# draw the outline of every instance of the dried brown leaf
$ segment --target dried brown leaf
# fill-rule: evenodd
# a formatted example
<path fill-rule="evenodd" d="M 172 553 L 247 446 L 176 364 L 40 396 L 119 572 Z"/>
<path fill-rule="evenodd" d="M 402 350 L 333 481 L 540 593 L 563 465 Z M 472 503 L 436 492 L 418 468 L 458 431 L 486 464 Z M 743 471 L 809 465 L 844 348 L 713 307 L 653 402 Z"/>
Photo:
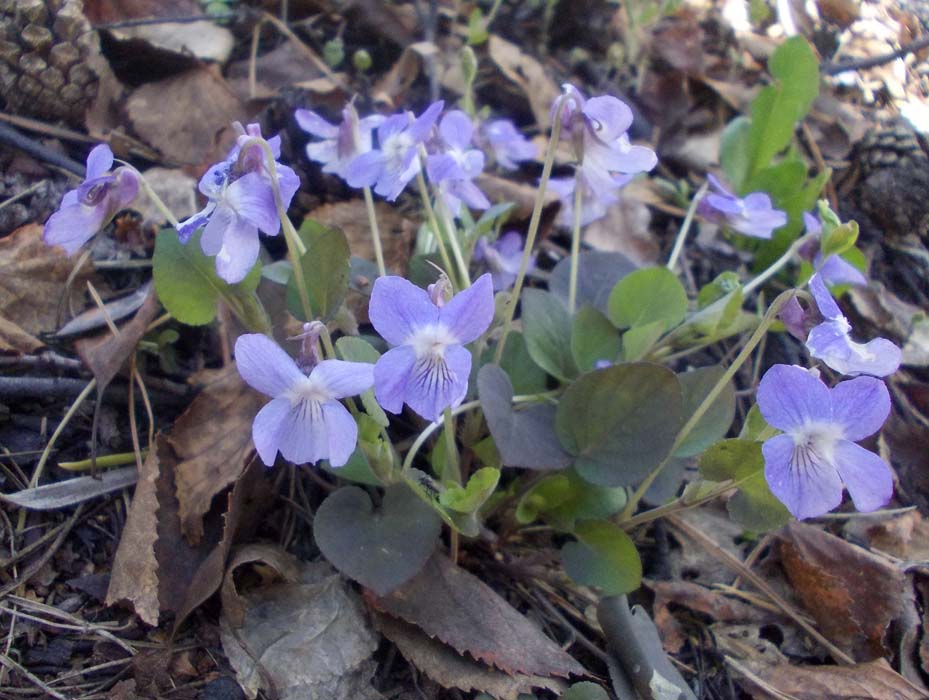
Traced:
<path fill-rule="evenodd" d="M 276 48 L 258 57 L 255 61 L 255 73 L 256 77 L 255 94 L 251 94 L 249 75 L 252 63 L 250 57 L 231 63 L 227 72 L 227 79 L 230 86 L 243 102 L 252 99 L 267 99 L 276 96 L 280 90 L 302 82 L 321 77 L 323 74 L 312 60 L 292 42 L 283 42 Z"/>
<path fill-rule="evenodd" d="M 794 590 L 825 636 L 857 660 L 868 661 L 886 654 L 884 635 L 889 625 L 901 615 L 905 582 L 905 576 L 886 560 L 812 526 L 791 522 L 779 534 L 778 551 L 784 568 Z"/>
<path fill-rule="evenodd" d="M 656 264 L 660 251 L 660 247 L 655 237 L 649 229 L 651 214 L 644 203 L 625 192 L 620 192 L 618 202 L 609 207 L 605 216 L 587 225 L 583 235 L 584 240 L 595 249 L 608 252 L 620 252 L 641 267 Z"/>
<path fill-rule="evenodd" d="M 551 105 L 560 92 L 558 86 L 543 65 L 531 56 L 522 52 L 517 45 L 491 34 L 487 44 L 489 56 L 493 62 L 507 78 L 519 86 L 525 95 L 538 125 L 544 132 L 551 124 Z"/>
<path fill-rule="evenodd" d="M 375 625 L 387 638 L 397 646 L 401 654 L 427 676 L 445 688 L 457 688 L 466 692 L 476 691 L 487 693 L 500 700 L 516 700 L 523 693 L 531 693 L 533 689 L 543 688 L 559 694 L 564 692 L 566 685 L 562 680 L 519 674 L 509 675 L 459 654 L 453 649 L 431 638 L 416 626 L 394 619 L 387 615 L 374 613 Z"/>
<path fill-rule="evenodd" d="M 419 574 L 387 596 L 379 598 L 366 590 L 366 600 L 376 609 L 416 625 L 431 637 L 436 637 L 462 654 L 466 653 L 507 673 L 544 676 L 586 675 L 585 669 L 500 596 L 475 576 L 454 564 L 444 556 L 435 554 Z"/>
<path fill-rule="evenodd" d="M 233 366 L 225 371 L 209 373 L 210 380 L 182 416 L 177 420 L 169 436 L 165 438 L 176 456 L 175 477 L 180 520 L 183 533 L 193 545 L 197 545 L 203 534 L 203 517 L 210 510 L 213 498 L 240 477 L 248 464 L 252 450 L 251 427 L 255 415 L 263 403 L 262 397 L 243 382 Z"/>
<path fill-rule="evenodd" d="M 247 112 L 243 104 L 216 70 L 204 65 L 164 80 L 147 84 L 135 90 L 127 99 L 126 110 L 135 130 L 144 141 L 175 163 L 193 166 L 202 166 L 222 159 L 234 137 L 231 124 L 245 119 Z"/>
<path fill-rule="evenodd" d="M 751 670 L 758 679 L 783 695 L 778 696 L 751 680 L 741 681 L 760 693 L 754 697 L 783 699 L 784 695 L 802 700 L 924 700 L 927 694 L 895 672 L 883 658 L 872 662 L 848 666 L 798 666 L 789 664 L 769 665 L 751 665 Z"/>
<path fill-rule="evenodd" d="M 237 592 L 234 575 L 237 569 L 243 565 L 259 562 L 270 567 L 286 582 L 294 583 L 298 580 L 300 569 L 300 561 L 276 545 L 254 543 L 241 546 L 235 552 L 228 564 L 222 585 L 222 594 L 223 614 L 233 627 L 243 626 L 247 605 L 246 600 Z"/>
<path fill-rule="evenodd" d="M 89 268 L 82 268 L 68 289 L 66 284 L 76 262 L 67 257 L 60 248 L 47 246 L 41 238 L 43 227 L 37 223 L 21 227 L 0 241 L 0 349 L 22 352 L 30 352 L 44 345 L 37 336 L 42 333 L 54 331 L 58 324 L 58 315 L 61 302 L 66 302 L 65 308 L 82 300 L 85 281 L 90 277 Z"/>

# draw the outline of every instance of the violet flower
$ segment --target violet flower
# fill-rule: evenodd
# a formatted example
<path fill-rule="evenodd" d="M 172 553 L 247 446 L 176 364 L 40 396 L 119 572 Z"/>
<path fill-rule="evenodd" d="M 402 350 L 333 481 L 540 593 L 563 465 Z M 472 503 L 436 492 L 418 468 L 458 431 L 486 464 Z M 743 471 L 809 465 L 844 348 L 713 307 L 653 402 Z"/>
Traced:
<path fill-rule="evenodd" d="M 186 243 L 198 228 L 205 227 L 199 243 L 205 255 L 216 256 L 216 273 L 229 284 L 243 280 L 257 261 L 260 249 L 259 231 L 270 236 L 278 235 L 281 224 L 274 198 L 273 188 L 263 148 L 253 142 L 243 153 L 242 149 L 249 140 L 261 137 L 259 124 L 251 124 L 244 130 L 237 126 L 242 132 L 225 161 L 215 164 L 201 178 L 198 189 L 209 199 L 206 208 L 179 224 L 177 228 L 181 242 Z M 291 168 L 276 162 L 275 165 L 283 208 L 287 208 L 300 185 L 299 178 Z M 280 139 L 278 135 L 267 141 L 275 159 L 280 158 Z"/>
<path fill-rule="evenodd" d="M 109 173 L 115 158 L 108 145 L 100 144 L 93 148 L 87 156 L 85 181 L 78 187 L 66 193 L 58 210 L 50 216 L 44 227 L 43 238 L 48 245 L 62 247 L 69 256 L 73 254 L 108 223 L 118 211 L 129 205 L 137 195 L 140 184 L 138 176 L 132 168 L 122 166 Z"/>
<path fill-rule="evenodd" d="M 619 202 L 618 191 L 630 178 L 622 176 L 616 178 L 614 187 L 606 188 L 601 185 L 597 187 L 593 186 L 587 177 L 587 172 L 581 169 L 576 176 L 580 178 L 581 192 L 581 214 L 580 225 L 584 226 L 605 216 L 612 205 Z M 557 194 L 561 203 L 559 214 L 558 223 L 567 228 L 572 228 L 574 223 L 574 212 L 576 177 L 550 178 L 548 188 Z"/>
<path fill-rule="evenodd" d="M 712 174 L 708 174 L 708 179 L 714 191 L 706 195 L 698 206 L 699 213 L 708 220 L 716 224 L 725 225 L 738 232 L 751 237 L 766 239 L 770 239 L 775 229 L 782 227 L 787 223 L 788 218 L 785 212 L 773 208 L 771 199 L 766 193 L 760 192 L 751 193 L 742 198 L 737 197 Z"/>
<path fill-rule="evenodd" d="M 826 284 L 831 286 L 840 284 L 867 285 L 867 279 L 863 273 L 839 255 L 835 254 L 831 255 L 824 261 L 818 244 L 822 233 L 822 225 L 819 218 L 808 212 L 804 212 L 802 216 L 807 233 L 814 235 L 817 240 L 810 246 L 804 245 L 799 252 L 800 256 L 812 263 L 814 268 Z"/>
<path fill-rule="evenodd" d="M 518 275 L 524 253 L 524 240 L 522 235 L 514 230 L 501 235 L 494 243 L 488 243 L 486 237 L 481 237 L 477 242 L 473 258 L 476 261 L 485 263 L 490 270 L 492 278 L 494 292 L 505 290 L 513 286 Z M 535 267 L 535 261 L 531 256 L 527 268 L 527 273 Z"/>
<path fill-rule="evenodd" d="M 458 216 L 462 202 L 473 209 L 487 209 L 491 203 L 472 180 L 484 170 L 484 155 L 482 151 L 471 147 L 474 128 L 472 121 L 464 111 L 454 110 L 445 115 L 439 124 L 440 146 L 442 150 L 427 157 L 426 168 L 430 181 L 438 187 L 439 193 L 452 216 Z"/>
<path fill-rule="evenodd" d="M 294 116 L 301 129 L 322 140 L 308 143 L 306 147 L 307 158 L 323 164 L 322 172 L 331 173 L 345 179 L 349 163 L 357 156 L 372 150 L 372 131 L 385 120 L 382 115 L 373 115 L 361 119 L 350 101 L 342 110 L 342 123 L 333 125 L 314 112 L 306 109 L 297 109 Z"/>
<path fill-rule="evenodd" d="M 480 132 L 492 152 L 496 163 L 505 170 L 514 170 L 518 168 L 518 163 L 534 159 L 537 153 L 535 145 L 516 129 L 512 121 L 505 119 L 498 119 L 483 123 Z"/>
<path fill-rule="evenodd" d="M 393 202 L 404 188 L 420 171 L 419 147 L 428 137 L 444 105 L 441 100 L 432 104 L 417 118 L 413 119 L 412 113 L 406 112 L 386 118 L 377 128 L 379 148 L 359 155 L 348 164 L 345 174 L 346 180 L 351 187 L 374 186 L 374 192 Z"/>
<path fill-rule="evenodd" d="M 380 277 L 375 281 L 370 300 L 369 315 L 373 326 L 389 344 L 396 346 L 380 357 L 374 368 L 375 395 L 382 408 L 393 413 L 400 413 L 404 403 L 426 420 L 437 421 L 445 409 L 459 406 L 467 392 L 472 360 L 471 355 L 464 345 L 475 340 L 486 331 L 494 316 L 494 305 L 491 276 L 485 273 L 470 286 L 444 304 L 440 294 L 430 294 L 401 277 L 394 276 Z"/>
<path fill-rule="evenodd" d="M 847 375 L 866 374 L 884 378 L 896 371 L 901 361 L 902 351 L 892 342 L 883 338 L 875 338 L 864 344 L 853 341 L 850 336 L 851 326 L 833 298 L 819 274 L 814 274 L 809 283 L 810 290 L 820 313 L 826 320 L 811 329 L 806 341 L 806 346 L 812 357 L 819 359 L 835 371 Z"/>
<path fill-rule="evenodd" d="M 273 466 L 277 453 L 295 464 L 313 463 L 326 458 L 333 467 L 343 466 L 354 451 L 357 443 L 357 426 L 351 415 L 338 400 L 363 393 L 374 383 L 374 366 L 367 363 L 326 360 L 319 362 L 308 375 L 301 372 L 292 358 L 271 339 L 261 334 L 245 334 L 237 339 L 235 349 L 237 369 L 247 384 L 272 398 L 256 415 L 252 429 L 253 442 L 265 466 Z"/>
<path fill-rule="evenodd" d="M 765 464 L 765 477 L 772 492 L 797 519 L 820 516 L 838 506 L 842 499 L 843 484 L 848 490 L 857 509 L 863 512 L 873 511 L 887 503 L 893 494 L 893 478 L 890 468 L 879 456 L 855 444 L 879 430 L 890 412 L 889 394 L 883 382 L 872 377 L 861 377 L 841 382 L 830 390 L 818 377 L 801 367 L 779 364 L 769 369 L 761 380 L 757 395 L 758 406 L 765 421 L 784 433 L 765 441 L 762 447 Z"/>

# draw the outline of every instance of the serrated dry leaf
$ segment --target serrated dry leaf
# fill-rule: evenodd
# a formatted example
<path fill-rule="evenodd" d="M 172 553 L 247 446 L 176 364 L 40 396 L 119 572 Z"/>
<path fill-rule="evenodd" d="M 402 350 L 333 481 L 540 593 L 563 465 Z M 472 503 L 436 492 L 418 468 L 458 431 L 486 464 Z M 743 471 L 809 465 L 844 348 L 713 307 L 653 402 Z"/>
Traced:
<path fill-rule="evenodd" d="M 0 351 L 31 352 L 45 344 L 36 336 L 54 331 L 58 324 L 59 308 L 68 309 L 71 302 L 77 303 L 83 299 L 85 281 L 90 278 L 90 268 L 83 268 L 73 281 L 68 291 L 66 283 L 73 270 L 77 258 L 68 258 L 60 248 L 47 246 L 41 238 L 43 227 L 37 223 L 21 227 L 0 241 Z M 68 302 L 60 308 L 61 301 Z"/>
<path fill-rule="evenodd" d="M 466 653 L 507 673 L 537 676 L 552 676 L 587 675 L 586 670 L 523 615 L 474 575 L 455 565 L 443 555 L 435 554 L 419 574 L 387 596 L 379 598 L 366 590 L 366 600 L 376 609 L 416 625 L 431 637 L 437 638 L 462 654 Z"/>
<path fill-rule="evenodd" d="M 522 693 L 531 693 L 533 689 L 544 688 L 560 695 L 566 688 L 566 684 L 558 679 L 518 674 L 510 675 L 459 654 L 453 649 L 431 638 L 416 626 L 394 619 L 387 615 L 374 613 L 375 626 L 392 642 L 397 646 L 403 656 L 427 676 L 445 688 L 457 688 L 466 692 L 476 691 L 487 693 L 500 700 L 516 700 Z"/>
<path fill-rule="evenodd" d="M 166 439 L 176 457 L 175 478 L 181 526 L 184 536 L 196 546 L 203 534 L 203 517 L 210 510 L 213 498 L 240 477 L 248 464 L 252 451 L 251 424 L 265 400 L 242 381 L 234 366 L 225 370 L 206 374 L 210 378 L 206 385 L 176 422 Z"/>
<path fill-rule="evenodd" d="M 884 647 L 884 635 L 889 625 L 901 615 L 905 578 L 902 572 L 886 560 L 813 526 L 791 521 L 779 534 L 778 553 L 792 587 L 825 636 L 857 660 L 868 661 L 882 656 L 889 651 Z"/>

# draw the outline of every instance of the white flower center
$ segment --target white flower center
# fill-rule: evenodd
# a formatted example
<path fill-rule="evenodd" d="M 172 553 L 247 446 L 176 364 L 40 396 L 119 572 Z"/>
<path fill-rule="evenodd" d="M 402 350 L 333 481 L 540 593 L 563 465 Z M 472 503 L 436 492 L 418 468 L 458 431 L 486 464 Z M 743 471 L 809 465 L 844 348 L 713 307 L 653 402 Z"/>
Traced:
<path fill-rule="evenodd" d="M 812 462 L 833 465 L 835 448 L 838 441 L 844 438 L 844 432 L 841 426 L 835 423 L 813 422 L 787 432 L 794 444 L 793 462 L 799 466 L 805 466 Z"/>
<path fill-rule="evenodd" d="M 331 400 L 332 397 L 326 386 L 320 381 L 311 377 L 304 377 L 292 386 L 285 392 L 284 397 L 290 400 L 293 405 L 301 401 L 321 403 Z"/>
<path fill-rule="evenodd" d="M 404 131 L 386 140 L 382 147 L 382 151 L 387 160 L 396 168 L 401 167 L 406 154 L 413 145 L 413 140 L 411 136 Z"/>
<path fill-rule="evenodd" d="M 412 334 L 407 343 L 412 346 L 418 360 L 427 359 L 433 362 L 444 361 L 446 348 L 451 345 L 460 344 L 458 340 L 445 325 L 438 323 L 421 327 Z"/>

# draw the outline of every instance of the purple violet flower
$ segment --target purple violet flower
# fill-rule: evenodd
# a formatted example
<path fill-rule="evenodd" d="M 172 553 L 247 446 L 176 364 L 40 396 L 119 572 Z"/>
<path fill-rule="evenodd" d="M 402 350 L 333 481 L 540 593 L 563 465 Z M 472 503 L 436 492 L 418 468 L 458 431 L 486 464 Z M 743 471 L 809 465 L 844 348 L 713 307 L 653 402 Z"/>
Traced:
<path fill-rule="evenodd" d="M 481 134 L 492 152 L 496 163 L 505 170 L 517 170 L 519 162 L 531 160 L 536 157 L 537 151 L 535 145 L 516 129 L 512 121 L 505 119 L 498 119 L 483 123 L 481 130 Z"/>
<path fill-rule="evenodd" d="M 69 256 L 73 254 L 108 223 L 118 211 L 129 205 L 137 195 L 141 183 L 134 169 L 122 166 L 109 173 L 115 157 L 107 144 L 99 144 L 91 150 L 86 161 L 86 174 L 84 182 L 77 188 L 66 193 L 58 210 L 50 216 L 44 227 L 43 238 L 47 245 L 62 247 Z"/>
<path fill-rule="evenodd" d="M 513 286 L 517 277 L 521 265 L 525 247 L 523 236 L 514 230 L 501 235 L 493 244 L 488 243 L 486 237 L 481 237 L 477 242 L 473 258 L 477 262 L 484 261 L 491 272 L 494 292 L 505 290 Z M 535 259 L 530 256 L 527 273 L 535 267 Z"/>
<path fill-rule="evenodd" d="M 359 155 L 350 162 L 346 168 L 345 179 L 351 187 L 374 186 L 374 192 L 393 202 L 406 186 L 420 171 L 419 147 L 428 137 L 444 105 L 441 100 L 432 104 L 417 118 L 413 119 L 412 113 L 406 112 L 388 117 L 377 128 L 379 148 Z"/>
<path fill-rule="evenodd" d="M 297 366 L 293 359 L 271 339 L 261 334 L 245 334 L 237 339 L 235 349 L 237 370 L 249 386 L 273 398 L 256 415 L 252 428 L 253 442 L 265 466 L 273 466 L 277 452 L 294 464 L 313 463 L 326 458 L 333 467 L 343 466 L 354 451 L 357 443 L 357 426 L 351 415 L 338 400 L 360 394 L 369 389 L 374 381 L 374 368 L 372 364 L 334 360 L 320 361 L 307 376 Z"/>
<path fill-rule="evenodd" d="M 473 209 L 487 209 L 491 203 L 472 180 L 484 170 L 484 155 L 482 151 L 471 147 L 474 128 L 472 121 L 464 111 L 454 110 L 444 116 L 439 125 L 442 151 L 427 156 L 426 168 L 430 181 L 438 187 L 440 195 L 452 216 L 458 216 L 462 202 Z"/>
<path fill-rule="evenodd" d="M 814 274 L 808 284 L 820 313 L 826 320 L 811 329 L 806 341 L 806 346 L 812 357 L 819 359 L 835 371 L 847 375 L 865 374 L 880 377 L 888 376 L 897 370 L 901 361 L 902 351 L 892 342 L 883 338 L 875 338 L 864 344 L 855 342 L 850 338 L 851 327 L 847 319 L 842 313 L 819 274 Z"/>
<path fill-rule="evenodd" d="M 614 181 L 614 186 L 609 188 L 601 186 L 594 187 L 588 179 L 586 170 L 581 169 L 578 174 L 580 178 L 582 203 L 580 225 L 584 226 L 605 216 L 611 206 L 619 201 L 618 190 L 631 179 L 631 176 L 617 176 Z M 548 188 L 557 194 L 561 203 L 558 223 L 567 228 L 573 228 L 574 222 L 574 205 L 576 182 L 575 176 L 565 178 L 550 178 Z"/>
<path fill-rule="evenodd" d="M 393 413 L 400 413 L 404 403 L 426 420 L 437 421 L 445 409 L 459 406 L 467 392 L 472 360 L 471 355 L 464 345 L 475 340 L 485 332 L 493 319 L 494 307 L 491 274 L 484 274 L 468 287 L 443 304 L 437 287 L 432 295 L 403 278 L 395 276 L 380 277 L 375 281 L 370 300 L 369 315 L 373 326 L 389 344 L 396 346 L 380 357 L 374 368 L 375 395 L 382 408 Z"/>
<path fill-rule="evenodd" d="M 237 124 L 242 132 L 225 161 L 214 165 L 200 178 L 199 189 L 209 200 L 203 210 L 179 224 L 177 228 L 181 242 L 186 243 L 198 228 L 205 227 L 199 243 L 205 255 L 216 256 L 216 273 L 229 284 L 243 280 L 257 261 L 260 247 L 259 230 L 269 236 L 278 235 L 281 224 L 274 198 L 273 187 L 262 147 L 253 143 L 242 153 L 242 147 L 252 138 L 261 138 L 260 126 L 252 123 L 244 130 Z M 276 162 L 278 185 L 285 210 L 300 186 L 299 178 L 291 168 Z M 275 136 L 267 141 L 275 158 L 280 158 L 280 136 Z"/>
<path fill-rule="evenodd" d="M 893 494 L 893 477 L 890 468 L 879 456 L 855 444 L 879 430 L 890 412 L 889 394 L 883 382 L 872 377 L 861 377 L 841 382 L 831 390 L 814 374 L 798 366 L 778 364 L 769 369 L 761 380 L 757 395 L 758 406 L 765 421 L 784 433 L 765 441 L 762 447 L 765 464 L 765 477 L 772 492 L 797 519 L 820 516 L 841 504 L 844 483 L 859 511 L 870 512 L 886 504 Z"/>
<path fill-rule="evenodd" d="M 297 109 L 294 116 L 301 129 L 322 140 L 308 143 L 306 147 L 307 158 L 323 164 L 322 172 L 331 173 L 345 179 L 349 163 L 357 156 L 372 150 L 372 131 L 384 121 L 384 116 L 374 115 L 361 119 L 350 101 L 342 110 L 342 122 L 338 125 L 333 125 L 314 112 L 306 109 Z"/>
<path fill-rule="evenodd" d="M 771 199 L 766 193 L 760 192 L 751 193 L 742 198 L 737 197 L 712 174 L 708 174 L 708 179 L 714 191 L 706 195 L 698 206 L 699 213 L 708 220 L 716 224 L 725 225 L 744 235 L 764 239 L 771 239 L 774 230 L 785 225 L 788 219 L 785 212 L 773 208 Z"/>
<path fill-rule="evenodd" d="M 822 225 L 819 218 L 808 212 L 804 212 L 802 216 L 807 233 L 813 234 L 818 239 L 809 246 L 804 245 L 799 252 L 800 256 L 812 263 L 814 268 L 826 284 L 831 286 L 843 284 L 860 285 L 867 285 L 867 279 L 863 273 L 839 255 L 833 254 L 823 261 L 819 245 L 819 241 L 822 231 Z"/>

